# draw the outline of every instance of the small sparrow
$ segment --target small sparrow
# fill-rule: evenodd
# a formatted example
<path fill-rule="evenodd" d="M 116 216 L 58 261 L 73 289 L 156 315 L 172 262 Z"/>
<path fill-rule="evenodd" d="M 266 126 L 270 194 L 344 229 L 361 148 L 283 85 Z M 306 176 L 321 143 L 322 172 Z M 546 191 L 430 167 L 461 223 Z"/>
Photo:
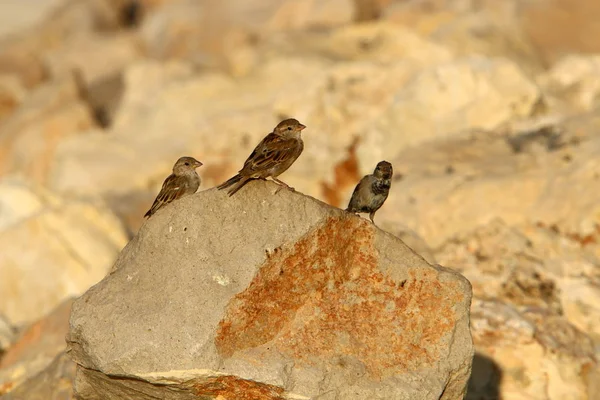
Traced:
<path fill-rule="evenodd" d="M 265 179 L 269 176 L 278 184 L 291 190 L 295 189 L 276 178 L 288 169 L 302 153 L 304 146 L 301 137 L 301 131 L 306 127 L 295 119 L 286 119 L 278 124 L 256 147 L 245 162 L 243 168 L 234 176 L 222 184 L 218 186 L 219 190 L 233 186 L 227 193 L 231 196 L 244 186 L 248 182 L 253 179 Z"/>
<path fill-rule="evenodd" d="M 372 175 L 367 175 L 363 177 L 357 185 L 353 193 L 346 211 L 357 213 L 368 213 L 371 220 L 374 224 L 374 216 L 376 212 L 384 203 L 388 196 L 391 185 L 391 180 L 393 173 L 392 165 L 386 161 L 380 161 L 377 165 Z"/>
<path fill-rule="evenodd" d="M 166 178 L 159 193 L 151 207 L 143 217 L 150 217 L 160 208 L 171 202 L 187 195 L 194 194 L 200 186 L 201 181 L 195 169 L 204 164 L 192 157 L 182 157 L 178 159 L 173 168 L 173 173 Z"/>

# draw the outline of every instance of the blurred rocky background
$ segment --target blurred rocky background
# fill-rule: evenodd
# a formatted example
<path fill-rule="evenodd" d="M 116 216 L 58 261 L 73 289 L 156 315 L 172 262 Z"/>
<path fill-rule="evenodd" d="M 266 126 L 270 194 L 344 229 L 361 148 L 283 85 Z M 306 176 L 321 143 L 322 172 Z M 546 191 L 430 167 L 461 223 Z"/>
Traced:
<path fill-rule="evenodd" d="M 294 116 L 306 125 L 304 154 L 281 178 L 300 191 L 344 209 L 356 182 L 383 158 L 394 164 L 395 178 L 388 201 L 375 217 L 379 226 L 399 237 L 425 258 L 462 272 L 472 283 L 471 330 L 476 349 L 468 400 L 599 399 L 600 304 L 600 2 L 593 0 L 11 0 L 0 2 L 0 394 L 27 399 L 66 399 L 72 397 L 73 362 L 63 353 L 72 299 L 106 276 L 118 254 L 143 223 L 142 218 L 178 156 L 189 155 L 203 161 L 201 190 L 215 186 L 237 171 L 255 144 L 283 118 Z"/>

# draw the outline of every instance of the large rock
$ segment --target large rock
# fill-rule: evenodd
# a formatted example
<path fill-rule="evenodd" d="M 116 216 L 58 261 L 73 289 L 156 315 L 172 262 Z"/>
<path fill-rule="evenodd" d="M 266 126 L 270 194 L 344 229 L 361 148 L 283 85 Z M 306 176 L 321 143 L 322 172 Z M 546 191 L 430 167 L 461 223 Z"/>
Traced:
<path fill-rule="evenodd" d="M 473 300 L 471 329 L 479 356 L 489 362 L 473 365 L 474 378 L 470 387 L 468 399 L 497 398 L 516 400 L 563 400 L 595 399 L 600 397 L 600 370 L 594 351 L 593 343 L 587 335 L 570 324 L 562 317 L 546 313 L 542 310 L 533 308 L 521 313 L 511 306 L 498 301 Z"/>
<path fill-rule="evenodd" d="M 427 143 L 401 153 L 393 162 L 395 170 L 403 173 L 404 177 L 393 185 L 387 202 L 378 213 L 378 218 L 402 224 L 415 231 L 430 245 L 435 248 L 454 236 L 466 233 L 497 218 L 501 218 L 509 225 L 531 222 L 542 222 L 549 226 L 555 224 L 564 232 L 582 235 L 594 234 L 598 223 L 599 187 L 597 160 L 600 155 L 600 139 L 597 134 L 600 120 L 597 113 L 555 125 L 541 125 L 507 135 L 504 130 L 485 132 L 477 131 L 451 139 Z"/>
<path fill-rule="evenodd" d="M 0 360 L 0 395 L 3 394 L 2 387 L 6 391 L 29 385 L 27 381 L 33 378 L 50 365 L 57 355 L 65 349 L 65 335 L 68 331 L 70 311 L 74 299 L 68 299 L 63 302 L 50 313 L 34 323 L 22 332 L 18 339 Z M 12 397 L 16 399 L 23 397 Z"/>
<path fill-rule="evenodd" d="M 591 110 L 598 106 L 598 99 L 600 96 L 600 79 L 598 79 L 598 72 L 600 69 L 600 54 L 596 54 L 587 56 L 581 55 L 570 55 L 560 60 L 548 71 L 539 77 L 539 83 L 550 99 L 556 98 L 556 103 L 555 108 L 561 108 L 563 112 L 570 106 L 572 112 Z"/>
<path fill-rule="evenodd" d="M 73 389 L 73 384 L 76 369 L 75 364 L 65 352 L 61 352 L 55 358 L 49 366 L 45 369 L 29 379 L 3 397 L 6 400 L 74 400 Z"/>
<path fill-rule="evenodd" d="M 93 127 L 95 123 L 89 108 L 82 100 L 75 81 L 70 75 L 36 88 L 4 122 L 0 127 L 0 176 L 12 173 L 20 173 L 39 183 L 46 183 L 47 177 L 48 163 L 54 159 L 54 154 L 59 143 L 66 138 L 76 135 Z"/>
<path fill-rule="evenodd" d="M 583 238 L 559 231 L 556 227 L 545 227 L 541 224 L 516 227 L 509 227 L 499 219 L 468 234 L 457 236 L 440 247 L 436 253 L 436 258 L 442 263 L 458 270 L 468 278 L 473 286 L 474 296 L 481 299 L 500 299 L 521 309 L 533 307 L 546 310 L 556 315 L 564 315 L 565 319 L 582 331 L 590 335 L 600 345 L 600 289 L 598 288 L 600 260 L 597 255 L 599 247 L 593 237 Z"/>
<path fill-rule="evenodd" d="M 489 59 L 481 57 L 471 57 L 431 68 L 420 73 L 404 88 L 396 94 L 395 100 L 376 128 L 380 136 L 370 135 L 381 140 L 392 132 L 397 132 L 398 138 L 390 143 L 386 150 L 392 154 L 396 154 L 404 147 L 411 146 L 474 128 L 492 129 L 510 120 L 528 117 L 534 113 L 541 98 L 541 93 L 535 84 L 525 76 L 516 64 L 504 59 Z"/>
<path fill-rule="evenodd" d="M 46 314 L 64 299 L 81 294 L 93 284 L 103 278 L 121 248 L 125 245 L 127 238 L 119 222 L 113 214 L 99 202 L 67 199 L 59 197 L 42 189 L 19 180 L 5 179 L 0 182 L 0 291 L 2 298 L 0 305 L 0 313 L 4 314 L 13 325 L 18 326 L 35 320 Z"/>
<path fill-rule="evenodd" d="M 235 53 L 248 53 L 261 37 L 271 35 L 276 32 L 295 31 L 317 26 L 321 28 L 344 24 L 350 22 L 352 15 L 352 0 L 323 0 L 319 2 L 302 2 L 286 0 L 264 0 L 260 4 L 241 0 L 211 0 L 199 2 L 194 0 L 174 0 L 167 3 L 148 14 L 141 27 L 140 34 L 149 55 L 156 58 L 174 58 L 185 59 L 195 64 L 206 66 L 226 66 L 244 61 Z"/>
<path fill-rule="evenodd" d="M 297 193 L 281 190 L 274 183 L 252 182 L 233 197 L 213 189 L 179 200 L 152 217 L 119 256 L 111 274 L 74 303 L 68 342 L 73 359 L 79 364 L 76 391 L 82 399 L 152 398 L 184 399 L 193 394 L 208 399 L 281 398 L 360 399 L 459 399 L 464 394 L 473 354 L 468 315 L 471 293 L 469 282 L 456 272 L 427 263 L 396 238 L 364 220 Z"/>

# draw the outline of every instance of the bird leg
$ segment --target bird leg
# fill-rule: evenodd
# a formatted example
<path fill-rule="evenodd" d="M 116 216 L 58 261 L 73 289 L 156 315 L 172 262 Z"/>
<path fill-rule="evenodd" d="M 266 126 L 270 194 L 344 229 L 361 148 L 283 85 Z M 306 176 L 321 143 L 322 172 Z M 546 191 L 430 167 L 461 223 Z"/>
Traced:
<path fill-rule="evenodd" d="M 292 187 L 288 185 L 284 182 L 274 177 L 272 177 L 272 180 L 276 183 L 283 187 L 285 187 L 290 190 L 293 191 L 295 191 L 296 190 Z M 279 190 L 279 189 L 275 192 L 277 193 Z"/>
<path fill-rule="evenodd" d="M 374 222 L 374 218 L 375 212 L 371 212 L 369 215 L 370 218 L 373 224 L 375 224 Z"/>

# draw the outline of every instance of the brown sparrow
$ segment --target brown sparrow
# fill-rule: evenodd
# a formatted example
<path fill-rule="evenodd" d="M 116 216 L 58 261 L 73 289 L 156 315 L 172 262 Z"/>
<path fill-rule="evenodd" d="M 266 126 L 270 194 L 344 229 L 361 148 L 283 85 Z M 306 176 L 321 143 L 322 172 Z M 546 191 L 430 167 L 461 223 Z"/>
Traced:
<path fill-rule="evenodd" d="M 371 220 L 374 224 L 374 217 L 375 213 L 384 203 L 388 196 L 391 185 L 391 181 L 393 173 L 392 165 L 386 161 L 380 161 L 377 165 L 372 175 L 367 175 L 363 177 L 357 185 L 353 193 L 346 211 L 357 213 L 368 213 Z"/>
<path fill-rule="evenodd" d="M 182 157 L 178 159 L 173 168 L 173 173 L 166 178 L 159 193 L 151 207 L 143 217 L 150 217 L 160 208 L 171 202 L 187 195 L 194 194 L 200 186 L 201 180 L 195 169 L 204 164 L 192 157 Z"/>
<path fill-rule="evenodd" d="M 294 189 L 276 178 L 288 169 L 302 153 L 304 146 L 301 137 L 301 131 L 306 127 L 295 119 L 286 119 L 278 124 L 271 133 L 270 133 L 259 143 L 245 162 L 243 168 L 234 176 L 222 184 L 218 186 L 219 190 L 233 186 L 227 193 L 231 196 L 244 186 L 248 182 L 253 179 L 265 179 L 269 176 L 278 184 L 294 191 Z"/>

